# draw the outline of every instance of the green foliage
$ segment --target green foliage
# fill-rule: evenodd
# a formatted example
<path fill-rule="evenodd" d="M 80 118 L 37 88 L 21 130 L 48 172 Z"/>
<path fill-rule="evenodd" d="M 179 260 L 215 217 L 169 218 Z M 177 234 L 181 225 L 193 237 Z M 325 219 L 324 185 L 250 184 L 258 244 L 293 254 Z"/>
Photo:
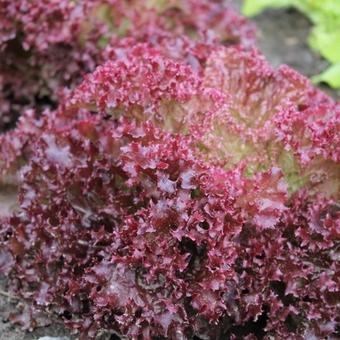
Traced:
<path fill-rule="evenodd" d="M 313 22 L 314 26 L 309 37 L 309 44 L 313 49 L 317 51 L 332 64 L 329 68 L 319 75 L 314 77 L 312 81 L 319 82 L 325 82 L 335 88 L 340 88 L 340 0 L 245 0 L 243 8 L 243 13 L 248 16 L 253 16 L 258 14 L 263 10 L 267 8 L 294 7 L 303 13 Z"/>
<path fill-rule="evenodd" d="M 313 77 L 312 79 L 314 83 L 318 83 L 323 82 L 329 84 L 331 87 L 335 88 L 340 89 L 340 62 L 331 66 L 326 70 L 320 74 Z"/>
<path fill-rule="evenodd" d="M 254 16 L 258 14 L 262 11 L 267 8 L 276 8 L 295 5 L 295 3 L 298 1 L 294 0 L 245 0 L 244 3 L 242 11 L 244 15 L 249 16 Z"/>

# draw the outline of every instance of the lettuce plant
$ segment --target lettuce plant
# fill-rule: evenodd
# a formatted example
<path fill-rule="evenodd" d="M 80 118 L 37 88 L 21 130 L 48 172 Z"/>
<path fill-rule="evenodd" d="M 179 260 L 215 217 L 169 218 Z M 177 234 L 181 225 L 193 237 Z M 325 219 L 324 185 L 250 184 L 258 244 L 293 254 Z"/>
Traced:
<path fill-rule="evenodd" d="M 16 0 L 12 1 L 2 0 L 0 7 L 0 130 L 6 130 L 13 127 L 17 118 L 26 109 L 35 109 L 38 116 L 45 108 L 54 109 L 58 104 L 60 91 L 65 87 L 70 88 L 79 83 L 84 75 L 106 60 L 105 48 L 114 49 L 116 37 L 129 36 L 141 41 L 157 41 L 157 37 L 172 34 L 174 38 L 189 34 L 192 38 L 210 45 L 217 40 L 227 43 L 236 43 L 240 41 L 249 44 L 253 41 L 254 33 L 253 25 L 229 8 L 221 4 L 204 0 L 196 1 L 173 1 L 170 5 L 151 1 L 146 2 L 119 0 L 72 1 L 68 0 L 57 1 L 53 0 L 40 1 Z M 181 48 L 173 46 L 174 53 Z"/>
<path fill-rule="evenodd" d="M 27 111 L 20 117 L 16 128 L 1 136 L 1 181 L 14 183 L 18 188 L 18 206 L 15 212 L 2 218 L 0 224 L 0 271 L 10 280 L 12 293 L 26 303 L 20 313 L 11 315 L 11 321 L 28 330 L 46 321 L 46 317 L 57 318 L 83 339 L 95 338 L 104 332 L 131 339 L 181 339 L 330 338 L 339 336 L 339 270 L 340 210 L 339 205 L 340 105 L 310 85 L 307 79 L 285 66 L 273 70 L 258 51 L 248 46 L 230 45 L 207 34 L 203 39 L 197 35 L 205 27 L 176 26 L 177 34 L 163 15 L 154 22 L 140 22 L 142 29 L 130 36 L 114 37 L 101 54 L 105 61 L 69 91 L 63 91 L 57 108 L 46 110 L 37 116 L 33 110 Z M 151 14 L 166 11 L 159 2 Z M 209 24 L 210 16 L 200 18 L 200 25 Z M 216 8 L 208 2 L 198 9 Z M 177 7 L 170 10 L 184 20 Z M 171 25 L 177 17 L 169 16 Z M 190 2 L 175 2 L 184 6 Z"/>

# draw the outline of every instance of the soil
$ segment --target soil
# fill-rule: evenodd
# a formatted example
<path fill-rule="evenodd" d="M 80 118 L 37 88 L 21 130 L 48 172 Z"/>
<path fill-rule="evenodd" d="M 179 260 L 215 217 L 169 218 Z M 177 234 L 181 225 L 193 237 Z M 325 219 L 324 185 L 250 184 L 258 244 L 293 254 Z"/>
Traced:
<path fill-rule="evenodd" d="M 267 10 L 253 19 L 257 26 L 257 46 L 262 52 L 273 66 L 276 67 L 282 64 L 286 64 L 308 77 L 310 77 L 320 73 L 328 67 L 329 63 L 320 56 L 317 52 L 310 49 L 307 42 L 311 27 L 311 24 L 306 17 L 303 16 L 298 12 L 292 9 L 280 9 L 278 10 Z M 340 90 L 334 90 L 325 85 L 318 86 L 324 91 L 337 100 L 340 100 Z M 241 1 L 237 0 L 238 4 Z"/>
<path fill-rule="evenodd" d="M 18 301 L 6 293 L 8 287 L 7 287 L 4 279 L 0 279 L 0 340 L 70 340 L 74 339 L 62 326 L 56 323 L 52 323 L 51 325 L 44 327 L 35 329 L 33 332 L 26 332 L 8 322 L 8 318 L 9 314 L 13 313 L 17 309 Z"/>
<path fill-rule="evenodd" d="M 310 50 L 306 42 L 311 26 L 310 22 L 304 17 L 296 11 L 289 9 L 281 9 L 279 10 L 269 10 L 254 18 L 258 28 L 257 37 L 258 47 L 265 55 L 271 64 L 275 67 L 284 63 L 292 67 L 307 76 L 312 76 L 324 70 L 327 66 L 327 62 L 322 59 L 316 52 Z M 52 337 L 48 340 L 59 340 L 73 339 L 68 332 L 63 329 L 59 324 L 52 324 L 49 326 L 37 329 L 30 333 L 22 331 L 8 322 L 8 315 L 15 311 L 18 301 L 6 295 L 7 288 L 4 278 L 0 282 L 0 340 L 31 340 L 36 339 L 47 340 L 49 339 L 45 337 Z M 0 190 L 0 215 L 9 210 L 15 203 L 13 191 L 9 190 L 6 194 Z M 340 100 L 340 91 L 335 91 L 326 87 L 321 88 L 335 98 Z M 242 0 L 235 0 L 234 5 L 239 8 Z"/>

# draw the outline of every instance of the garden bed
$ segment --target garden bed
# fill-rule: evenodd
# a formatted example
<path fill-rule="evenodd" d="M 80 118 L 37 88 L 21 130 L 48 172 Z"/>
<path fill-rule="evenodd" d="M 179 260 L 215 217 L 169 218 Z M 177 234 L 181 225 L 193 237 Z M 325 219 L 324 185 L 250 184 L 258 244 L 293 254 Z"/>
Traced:
<path fill-rule="evenodd" d="M 295 11 L 289 10 L 268 11 L 255 18 L 258 28 L 258 47 L 266 56 L 271 63 L 275 66 L 285 63 L 307 76 L 311 76 L 325 69 L 327 63 L 318 55 L 309 49 L 306 42 L 310 27 L 310 23 L 301 15 Z M 71 338 L 67 332 L 63 330 L 63 327 L 55 323 L 47 327 L 40 328 L 30 333 L 24 332 L 10 324 L 7 320 L 8 314 L 12 312 L 16 307 L 18 302 L 14 297 L 6 296 L 6 283 L 0 280 L 0 288 L 3 293 L 0 296 L 0 339 L 15 340 L 19 340 L 38 339 L 45 336 L 57 336 L 61 337 L 66 336 Z M 0 192 L 0 211 L 11 207 L 13 202 L 13 192 L 6 196 Z M 340 98 L 340 94 L 325 87 L 325 91 L 330 93 L 335 98 Z"/>

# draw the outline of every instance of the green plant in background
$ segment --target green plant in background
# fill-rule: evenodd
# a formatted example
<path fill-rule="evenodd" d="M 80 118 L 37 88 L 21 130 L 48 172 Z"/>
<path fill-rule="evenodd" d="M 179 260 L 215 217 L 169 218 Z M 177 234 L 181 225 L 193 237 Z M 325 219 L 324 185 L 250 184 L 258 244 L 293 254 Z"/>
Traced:
<path fill-rule="evenodd" d="M 309 43 L 310 47 L 317 51 L 327 60 L 331 63 L 330 67 L 320 74 L 313 77 L 313 81 L 317 83 L 322 82 L 328 83 L 331 87 L 340 89 L 340 0 L 245 0 L 243 8 L 243 14 L 247 16 L 253 16 L 260 13 L 264 9 L 269 8 L 292 7 L 296 8 L 303 13 L 313 22 L 314 26 L 309 37 Z"/>

